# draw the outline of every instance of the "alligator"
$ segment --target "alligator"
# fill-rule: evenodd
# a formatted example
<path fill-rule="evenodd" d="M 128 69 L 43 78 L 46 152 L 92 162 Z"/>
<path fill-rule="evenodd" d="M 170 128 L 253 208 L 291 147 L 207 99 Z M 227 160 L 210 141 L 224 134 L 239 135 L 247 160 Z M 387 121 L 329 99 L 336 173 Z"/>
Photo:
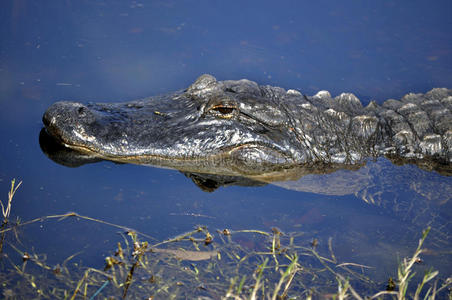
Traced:
<path fill-rule="evenodd" d="M 385 156 L 398 164 L 413 163 L 424 169 L 437 171 L 448 176 L 452 173 L 452 89 L 435 88 L 424 94 L 407 94 L 399 100 L 390 99 L 379 105 L 373 100 L 366 107 L 352 93 L 343 93 L 333 99 L 328 91 L 321 91 L 312 96 L 306 96 L 296 90 L 257 84 L 247 79 L 219 81 L 205 73 L 186 89 L 168 94 L 122 103 L 83 103 L 67 101 L 56 102 L 48 108 L 42 117 L 46 133 L 66 148 L 73 150 L 88 161 L 107 160 L 123 163 L 143 164 L 176 169 L 194 174 L 212 174 L 228 176 L 241 176 L 269 182 L 287 176 L 295 169 L 297 174 L 326 173 L 345 168 L 360 168 L 369 159 Z"/>
<path fill-rule="evenodd" d="M 344 93 L 334 98 L 324 90 L 313 96 L 306 96 L 295 90 L 285 90 L 279 87 L 263 86 L 249 80 L 217 81 L 212 75 L 202 75 L 187 89 L 164 95 L 122 103 L 83 103 L 64 101 L 55 103 L 48 108 L 43 117 L 44 128 L 40 132 L 40 144 L 44 153 L 58 163 L 72 167 L 105 160 L 121 163 L 131 163 L 178 169 L 204 191 L 211 192 L 220 187 L 229 185 L 260 186 L 270 183 L 291 190 L 328 195 L 355 195 L 367 203 L 391 209 L 404 220 L 411 220 L 417 227 L 429 224 L 441 229 L 435 235 L 440 243 L 451 241 L 451 224 L 452 166 L 452 89 L 436 88 L 424 94 L 408 94 L 400 100 L 389 99 L 380 105 L 371 101 L 365 108 L 354 94 Z"/>

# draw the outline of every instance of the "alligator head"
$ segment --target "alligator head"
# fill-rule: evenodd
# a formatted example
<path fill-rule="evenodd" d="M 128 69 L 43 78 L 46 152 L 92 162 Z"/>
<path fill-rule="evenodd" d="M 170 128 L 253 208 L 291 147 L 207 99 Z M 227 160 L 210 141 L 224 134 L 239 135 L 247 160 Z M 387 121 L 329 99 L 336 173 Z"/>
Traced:
<path fill-rule="evenodd" d="M 42 119 L 48 133 L 65 146 L 78 152 L 98 158 L 115 161 L 154 165 L 188 171 L 205 172 L 210 173 L 214 169 L 222 174 L 237 175 L 260 174 L 306 161 L 296 134 L 287 121 L 285 111 L 270 97 L 265 97 L 264 91 L 255 83 L 247 80 L 219 82 L 210 75 L 203 75 L 186 90 L 168 95 L 144 99 L 126 103 L 110 104 L 67 102 L 58 102 L 49 107 Z"/>

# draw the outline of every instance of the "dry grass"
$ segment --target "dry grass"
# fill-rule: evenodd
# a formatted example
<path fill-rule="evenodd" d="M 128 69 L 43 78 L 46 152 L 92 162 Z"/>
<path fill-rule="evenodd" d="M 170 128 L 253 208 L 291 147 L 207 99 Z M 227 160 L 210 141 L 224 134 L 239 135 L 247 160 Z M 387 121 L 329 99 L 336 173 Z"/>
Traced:
<path fill-rule="evenodd" d="M 2 210 L 3 218 L 3 224 L 7 224 L 11 212 L 12 202 L 14 196 L 17 190 L 20 186 L 22 183 L 22 181 L 20 181 L 15 187 L 15 180 L 14 178 L 11 182 L 11 187 L 9 192 L 8 193 L 8 200 L 6 204 L 4 205 L 2 201 L 0 199 L 0 203 Z"/>

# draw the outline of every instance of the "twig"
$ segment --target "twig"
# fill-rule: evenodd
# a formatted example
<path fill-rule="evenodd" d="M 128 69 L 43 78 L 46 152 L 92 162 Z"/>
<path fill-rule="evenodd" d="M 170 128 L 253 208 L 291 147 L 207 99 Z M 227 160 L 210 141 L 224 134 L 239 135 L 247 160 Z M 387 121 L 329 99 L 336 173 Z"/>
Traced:
<path fill-rule="evenodd" d="M 8 193 L 8 201 L 5 209 L 5 207 L 0 199 L 0 204 L 2 209 L 2 213 L 4 218 L 3 222 L 4 224 L 8 223 L 8 219 L 11 211 L 12 201 L 13 198 L 15 193 L 22 183 L 22 181 L 19 182 L 17 186 L 15 186 L 15 179 L 12 179 L 11 183 L 11 187 L 9 192 Z"/>

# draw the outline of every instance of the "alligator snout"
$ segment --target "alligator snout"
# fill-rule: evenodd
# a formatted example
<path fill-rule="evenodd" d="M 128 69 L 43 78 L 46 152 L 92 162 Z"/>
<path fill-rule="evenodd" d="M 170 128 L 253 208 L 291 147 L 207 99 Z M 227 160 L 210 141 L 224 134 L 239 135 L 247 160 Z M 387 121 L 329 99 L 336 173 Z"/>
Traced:
<path fill-rule="evenodd" d="M 55 138 L 66 144 L 69 140 L 69 136 L 74 130 L 76 126 L 93 122 L 95 118 L 87 106 L 77 102 L 61 101 L 53 104 L 47 109 L 43 116 L 43 123 L 48 133 Z"/>

